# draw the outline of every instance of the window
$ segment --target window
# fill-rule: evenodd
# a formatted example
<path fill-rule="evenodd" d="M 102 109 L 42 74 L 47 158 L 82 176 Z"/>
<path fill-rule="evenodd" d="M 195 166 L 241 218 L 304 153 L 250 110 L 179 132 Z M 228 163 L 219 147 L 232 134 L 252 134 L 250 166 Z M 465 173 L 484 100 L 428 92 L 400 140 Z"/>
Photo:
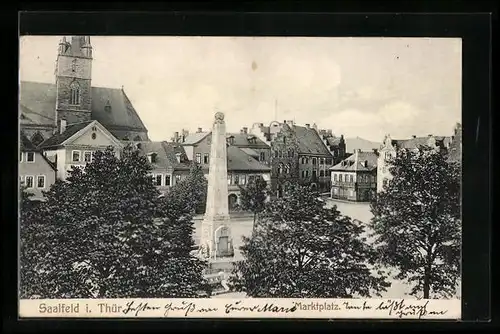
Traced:
<path fill-rule="evenodd" d="M 278 158 L 278 151 L 275 151 L 274 154 L 275 158 Z"/>
<path fill-rule="evenodd" d="M 240 175 L 236 174 L 234 176 L 234 184 L 238 185 L 239 183 L 239 176 Z"/>
<path fill-rule="evenodd" d="M 293 150 L 289 150 L 288 153 L 288 157 L 290 158 L 294 157 L 294 151 Z"/>
<path fill-rule="evenodd" d="M 80 88 L 77 82 L 74 81 L 70 86 L 70 104 L 73 105 L 79 105 L 80 103 Z"/>
<path fill-rule="evenodd" d="M 328 158 L 327 160 L 326 158 L 326 163 L 327 165 L 331 165 L 332 163 L 332 159 Z"/>
<path fill-rule="evenodd" d="M 306 170 L 306 177 L 309 177 L 309 170 Z"/>
<path fill-rule="evenodd" d="M 37 176 L 37 188 L 45 188 L 45 177 L 44 175 L 41 175 Z"/>
<path fill-rule="evenodd" d="M 325 159 L 324 158 L 320 158 L 320 165 L 324 165 Z"/>
<path fill-rule="evenodd" d="M 391 153 L 389 152 L 385 152 L 385 159 L 388 160 L 391 158 Z"/>
<path fill-rule="evenodd" d="M 23 160 L 23 157 L 24 153 L 22 152 L 20 152 L 20 162 L 24 161 Z"/>
<path fill-rule="evenodd" d="M 152 153 L 148 155 L 148 161 L 151 163 L 156 163 L 157 161 L 157 155 L 156 153 Z"/>
<path fill-rule="evenodd" d="M 158 186 L 162 186 L 162 176 L 161 174 L 157 174 L 156 176 L 155 174 L 155 185 Z"/>
<path fill-rule="evenodd" d="M 74 59 L 72 62 L 72 72 L 75 72 L 76 70 L 76 61 L 78 60 Z"/>
<path fill-rule="evenodd" d="M 165 186 L 171 186 L 171 176 L 169 175 L 165 175 Z"/>
<path fill-rule="evenodd" d="M 259 161 L 265 161 L 265 152 L 260 152 L 259 157 Z"/>
<path fill-rule="evenodd" d="M 383 181 L 383 185 L 384 187 L 387 186 L 387 179 L 384 179 Z"/>
<path fill-rule="evenodd" d="M 309 159 L 310 158 L 306 157 L 306 164 L 309 164 Z"/>
<path fill-rule="evenodd" d="M 353 175 L 350 175 L 349 178 L 349 180 L 351 183 L 354 182 L 353 179 Z"/>
<path fill-rule="evenodd" d="M 91 162 L 92 160 L 92 152 L 88 151 L 84 152 L 84 161 L 87 162 Z"/>
<path fill-rule="evenodd" d="M 301 174 L 302 178 L 305 178 L 305 171 L 301 171 Z"/>
<path fill-rule="evenodd" d="M 285 172 L 286 174 L 290 174 L 290 166 L 288 163 L 285 167 Z"/>
<path fill-rule="evenodd" d="M 317 161 L 317 159 L 316 158 L 312 158 L 312 164 L 315 165 L 316 165 Z"/>
<path fill-rule="evenodd" d="M 27 176 L 26 175 L 25 180 L 26 187 L 30 189 L 34 187 L 34 177 L 32 176 Z"/>
<path fill-rule="evenodd" d="M 201 164 L 201 153 L 196 153 L 196 163 Z"/>
<path fill-rule="evenodd" d="M 245 185 L 246 183 L 246 175 L 244 174 L 242 175 L 241 176 L 240 181 L 242 185 Z"/>
<path fill-rule="evenodd" d="M 315 170 L 313 170 L 312 174 L 313 178 L 316 178 L 317 176 L 317 171 Z"/>
<path fill-rule="evenodd" d="M 176 183 L 181 181 L 182 179 L 181 175 L 176 175 L 175 177 Z"/>
<path fill-rule="evenodd" d="M 26 156 L 27 154 L 26 161 L 29 162 L 35 162 L 35 153 L 33 152 L 27 152 Z"/>
<path fill-rule="evenodd" d="M 325 174 L 324 170 L 320 170 L 320 177 L 324 177 L 325 175 Z"/>
<path fill-rule="evenodd" d="M 228 174 L 228 185 L 231 185 L 232 178 L 230 174 Z"/>
<path fill-rule="evenodd" d="M 339 174 L 339 182 L 343 182 L 343 175 L 341 174 Z"/>
<path fill-rule="evenodd" d="M 209 162 L 209 154 L 204 154 L 204 162 L 203 160 L 204 164 L 208 164 Z"/>
<path fill-rule="evenodd" d="M 280 163 L 278 167 L 277 172 L 278 175 L 282 174 L 283 165 Z"/>
<path fill-rule="evenodd" d="M 81 153 L 80 151 L 72 151 L 72 161 L 74 162 L 78 162 L 80 161 L 80 157 Z"/>
<path fill-rule="evenodd" d="M 334 178 L 333 176 L 334 181 L 337 181 L 337 174 L 334 174 Z"/>

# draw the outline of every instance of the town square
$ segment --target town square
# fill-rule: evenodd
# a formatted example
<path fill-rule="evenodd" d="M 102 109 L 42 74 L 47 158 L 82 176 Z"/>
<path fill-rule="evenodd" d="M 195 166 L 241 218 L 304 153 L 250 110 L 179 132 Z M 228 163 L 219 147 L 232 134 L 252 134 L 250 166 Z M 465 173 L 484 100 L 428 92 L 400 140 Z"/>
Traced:
<path fill-rule="evenodd" d="M 21 298 L 294 298 L 460 298 L 462 124 L 460 117 L 460 83 L 454 75 L 460 72 L 460 46 L 457 40 L 403 39 L 308 39 L 210 38 L 67 36 L 28 36 L 21 40 L 19 188 L 20 192 Z M 423 83 L 418 88 L 411 84 L 417 76 Z M 368 64 L 372 52 L 379 64 Z"/>

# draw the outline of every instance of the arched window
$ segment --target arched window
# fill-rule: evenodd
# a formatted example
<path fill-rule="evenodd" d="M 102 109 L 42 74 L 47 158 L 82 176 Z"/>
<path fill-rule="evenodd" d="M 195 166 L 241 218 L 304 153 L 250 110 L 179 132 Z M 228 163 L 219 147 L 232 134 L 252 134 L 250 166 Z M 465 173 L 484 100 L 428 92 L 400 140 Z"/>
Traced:
<path fill-rule="evenodd" d="M 40 144 L 44 141 L 44 137 L 38 132 L 37 132 L 32 136 L 31 141 L 35 146 L 41 145 Z"/>
<path fill-rule="evenodd" d="M 290 173 L 290 166 L 291 165 L 287 164 L 285 166 L 285 173 L 288 174 Z"/>
<path fill-rule="evenodd" d="M 70 104 L 73 105 L 79 105 L 80 103 L 80 88 L 77 82 L 74 81 L 70 86 Z"/>

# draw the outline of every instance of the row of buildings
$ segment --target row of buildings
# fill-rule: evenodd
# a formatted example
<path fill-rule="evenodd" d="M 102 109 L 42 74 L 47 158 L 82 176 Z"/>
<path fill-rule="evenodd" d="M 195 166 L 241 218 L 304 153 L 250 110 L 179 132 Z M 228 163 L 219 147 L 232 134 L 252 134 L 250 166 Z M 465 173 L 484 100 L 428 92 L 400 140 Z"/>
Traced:
<path fill-rule="evenodd" d="M 20 82 L 20 107 L 21 149 L 19 170 L 20 180 L 37 199 L 43 199 L 43 194 L 57 178 L 65 179 L 73 166 L 83 166 L 93 160 L 93 152 L 112 146 L 118 153 L 126 144 L 131 144 L 148 159 L 152 167 L 152 180 L 161 192 L 165 192 L 188 174 L 192 165 L 197 164 L 208 174 L 210 155 L 211 133 L 200 128 L 193 132 L 183 130 L 175 133 L 170 140 L 157 142 L 149 140 L 147 130 L 124 90 L 92 86 L 92 46 L 88 36 L 75 36 L 62 38 L 59 44 L 55 70 L 55 84 L 30 82 Z M 249 128 L 244 127 L 237 133 L 227 133 L 229 208 L 236 208 L 239 202 L 239 185 L 244 186 L 252 177 L 261 176 L 269 182 L 271 194 L 277 197 L 283 196 L 290 181 L 306 184 L 334 198 L 368 202 L 387 176 L 384 157 L 401 147 L 411 147 L 425 142 L 447 149 L 451 147 L 458 137 L 433 137 L 392 140 L 388 135 L 378 151 L 346 150 L 346 141 L 343 136 L 335 136 L 331 130 L 318 129 L 316 124 L 299 125 L 290 120 L 268 124 L 256 123 Z"/>

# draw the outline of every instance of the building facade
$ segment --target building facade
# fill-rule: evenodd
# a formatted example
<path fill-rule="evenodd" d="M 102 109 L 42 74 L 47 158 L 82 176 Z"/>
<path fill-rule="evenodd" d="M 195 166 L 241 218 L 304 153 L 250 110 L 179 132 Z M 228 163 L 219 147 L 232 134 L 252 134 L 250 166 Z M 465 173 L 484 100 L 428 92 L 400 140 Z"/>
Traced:
<path fill-rule="evenodd" d="M 19 175 L 20 185 L 24 187 L 28 193 L 34 194 L 30 199 L 37 200 L 44 200 L 43 191 L 48 191 L 55 182 L 56 178 L 56 166 L 51 161 L 47 159 L 41 151 L 33 145 L 29 139 L 25 135 L 21 135 L 20 146 L 19 169 Z"/>
<path fill-rule="evenodd" d="M 360 202 L 370 202 L 376 193 L 377 185 L 377 166 L 378 154 L 375 152 L 363 152 L 357 149 L 352 155 L 330 168 L 331 172 L 331 189 L 330 198 L 337 199 Z"/>
<path fill-rule="evenodd" d="M 192 164 L 190 162 L 181 145 L 164 141 L 159 142 L 149 141 L 144 141 L 131 143 L 126 141 L 122 141 L 122 145 L 133 145 L 136 150 L 138 150 L 140 155 L 146 157 L 147 160 L 151 167 L 151 172 L 152 182 L 160 192 L 165 195 L 172 187 L 186 177 L 189 173 Z"/>
<path fill-rule="evenodd" d="M 443 154 L 447 154 L 451 144 L 452 138 L 448 136 L 438 136 L 430 135 L 423 137 L 412 136 L 412 138 L 406 139 L 392 139 L 388 133 L 384 139 L 380 149 L 377 164 L 377 192 L 383 191 L 384 187 L 392 178 L 389 168 L 390 168 L 390 160 L 395 158 L 399 150 L 403 149 L 411 151 L 413 150 L 417 150 L 421 147 L 428 147 Z"/>
<path fill-rule="evenodd" d="M 236 210 L 240 204 L 240 186 L 245 186 L 251 178 L 260 176 L 269 183 L 271 171 L 270 164 L 270 147 L 268 146 L 255 136 L 249 133 L 243 129 L 240 133 L 227 133 L 227 141 L 228 197 L 228 201 L 230 210 Z M 197 132 L 189 134 L 185 130 L 181 139 L 176 132 L 173 138 L 177 140 L 184 150 L 187 159 L 200 166 L 206 176 L 208 176 L 210 159 L 211 145 L 211 132 L 204 132 L 200 127 Z"/>
<path fill-rule="evenodd" d="M 126 140 L 145 141 L 149 140 L 147 130 L 122 87 L 121 89 L 92 86 L 92 72 L 93 50 L 89 36 L 73 36 L 68 38 L 64 37 L 60 40 L 57 56 L 55 70 L 55 83 L 27 82 L 23 80 L 20 84 L 20 117 L 21 131 L 37 146 L 59 132 L 61 120 L 68 125 L 96 120 L 119 140 Z"/>
<path fill-rule="evenodd" d="M 333 165 L 334 160 L 331 152 L 316 127 L 312 127 L 308 124 L 301 126 L 297 125 L 291 120 L 286 120 L 282 123 L 276 122 L 271 122 L 269 126 L 265 126 L 261 123 L 257 123 L 252 126 L 251 132 L 267 143 L 271 148 L 271 164 L 272 168 L 271 177 L 271 182 L 272 192 L 274 196 L 281 197 L 286 191 L 287 184 L 290 182 L 309 185 L 313 188 L 321 192 L 330 191 L 330 169 Z"/>
<path fill-rule="evenodd" d="M 116 155 L 119 156 L 123 145 L 104 127 L 97 121 L 88 121 L 66 125 L 65 120 L 61 120 L 59 132 L 43 142 L 39 147 L 50 161 L 57 166 L 57 179 L 65 180 L 69 175 L 69 171 L 76 166 L 80 168 L 85 169 L 86 164 L 92 162 L 95 151 L 101 150 L 102 151 L 109 147 L 113 147 Z"/>

